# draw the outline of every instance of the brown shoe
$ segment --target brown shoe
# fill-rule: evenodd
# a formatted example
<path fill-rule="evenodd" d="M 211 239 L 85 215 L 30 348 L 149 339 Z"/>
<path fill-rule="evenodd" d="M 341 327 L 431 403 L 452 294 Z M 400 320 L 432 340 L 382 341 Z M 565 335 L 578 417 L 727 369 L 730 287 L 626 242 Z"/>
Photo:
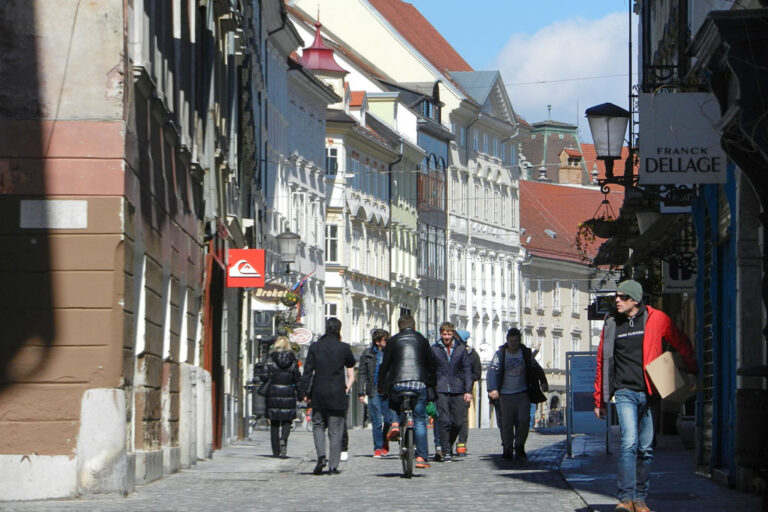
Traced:
<path fill-rule="evenodd" d="M 641 500 L 636 500 L 634 503 L 634 508 L 635 512 L 651 512 L 650 508 L 647 505 L 644 500 L 640 499 Z"/>
<path fill-rule="evenodd" d="M 629 500 L 624 500 L 615 507 L 615 512 L 636 512 L 635 506 L 633 501 Z"/>

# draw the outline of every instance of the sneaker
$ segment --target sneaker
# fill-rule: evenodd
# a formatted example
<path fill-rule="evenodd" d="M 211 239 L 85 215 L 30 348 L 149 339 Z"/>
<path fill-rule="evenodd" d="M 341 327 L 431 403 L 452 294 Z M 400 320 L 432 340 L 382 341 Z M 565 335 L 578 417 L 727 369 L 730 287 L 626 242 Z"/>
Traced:
<path fill-rule="evenodd" d="M 432 466 L 422 457 L 417 457 L 416 460 L 415 467 L 418 468 L 428 468 Z"/>
<path fill-rule="evenodd" d="M 399 424 L 397 423 L 393 423 L 390 427 L 390 428 L 386 436 L 389 441 L 395 441 L 399 440 Z"/>
<path fill-rule="evenodd" d="M 435 452 L 434 459 L 437 463 L 438 462 L 442 461 L 443 457 L 442 450 L 438 449 L 437 448 Z"/>
<path fill-rule="evenodd" d="M 381 452 L 381 456 L 383 457 L 387 457 L 389 455 L 389 451 L 385 448 L 382 448 Z"/>
<path fill-rule="evenodd" d="M 340 461 L 347 461 L 349 456 L 347 451 L 342 451 L 340 455 Z"/>
<path fill-rule="evenodd" d="M 450 452 L 445 452 L 444 454 L 443 452 L 442 458 L 443 462 L 452 462 L 452 456 Z"/>
<path fill-rule="evenodd" d="M 385 457 L 389 452 L 389 442 L 386 437 L 385 435 L 384 437 L 382 449 L 382 452 Z"/>
<path fill-rule="evenodd" d="M 456 449 L 456 455 L 459 456 L 464 456 L 467 454 L 466 445 L 463 443 L 458 443 Z"/>
<path fill-rule="evenodd" d="M 374 449 L 374 453 L 373 457 L 376 458 L 381 458 L 382 456 L 382 450 L 380 449 L 376 449 L 375 451 Z"/>

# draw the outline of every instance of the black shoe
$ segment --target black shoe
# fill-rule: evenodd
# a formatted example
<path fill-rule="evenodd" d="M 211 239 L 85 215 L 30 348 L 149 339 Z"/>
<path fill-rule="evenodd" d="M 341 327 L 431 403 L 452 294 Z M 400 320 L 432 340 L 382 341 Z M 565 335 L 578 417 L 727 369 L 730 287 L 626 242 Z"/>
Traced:
<path fill-rule="evenodd" d="M 317 461 L 316 465 L 313 471 L 313 475 L 318 475 L 322 474 L 323 470 L 326 466 L 327 464 L 327 460 L 325 456 L 320 456 Z"/>
<path fill-rule="evenodd" d="M 515 455 L 519 458 L 523 459 L 527 459 L 527 455 L 523 447 L 518 447 L 520 448 L 515 448 Z"/>
<path fill-rule="evenodd" d="M 328 471 L 328 473 L 331 475 L 337 475 L 341 473 L 339 469 L 337 468 L 333 468 Z"/>
<path fill-rule="evenodd" d="M 506 460 L 513 460 L 514 458 L 514 451 L 505 449 L 503 452 L 502 457 Z"/>

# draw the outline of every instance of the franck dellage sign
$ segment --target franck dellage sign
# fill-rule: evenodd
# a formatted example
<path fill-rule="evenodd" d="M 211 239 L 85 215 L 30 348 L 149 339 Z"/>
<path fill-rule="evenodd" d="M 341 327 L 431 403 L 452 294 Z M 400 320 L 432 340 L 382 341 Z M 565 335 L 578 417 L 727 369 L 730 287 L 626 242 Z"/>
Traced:
<path fill-rule="evenodd" d="M 657 184 L 688 184 L 721 183 L 726 182 L 726 157 L 720 143 L 720 137 L 713 126 L 720 120 L 720 106 L 711 93 L 666 93 L 652 94 L 644 93 L 639 96 L 639 118 L 641 129 L 639 144 L 639 181 L 640 185 Z"/>

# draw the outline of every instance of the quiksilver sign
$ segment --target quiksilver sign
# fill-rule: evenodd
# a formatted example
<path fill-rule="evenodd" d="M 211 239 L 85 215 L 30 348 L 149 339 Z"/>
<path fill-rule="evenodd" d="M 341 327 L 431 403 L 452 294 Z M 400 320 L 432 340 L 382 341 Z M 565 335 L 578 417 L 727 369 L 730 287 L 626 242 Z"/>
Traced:
<path fill-rule="evenodd" d="M 720 136 L 713 127 L 720 117 L 719 104 L 710 93 L 663 93 L 659 94 L 641 94 L 639 98 L 639 116 L 641 128 L 639 147 L 640 164 L 639 171 L 639 181 L 640 185 L 655 184 L 688 184 L 721 183 L 726 181 L 726 155 L 720 144 Z"/>

